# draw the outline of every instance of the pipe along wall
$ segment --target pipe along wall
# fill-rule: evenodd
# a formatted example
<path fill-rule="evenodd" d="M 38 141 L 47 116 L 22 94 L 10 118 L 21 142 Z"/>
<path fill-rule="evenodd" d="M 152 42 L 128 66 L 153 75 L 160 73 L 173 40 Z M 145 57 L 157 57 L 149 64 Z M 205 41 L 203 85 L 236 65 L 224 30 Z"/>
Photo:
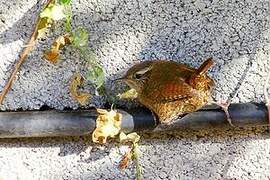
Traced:
<path fill-rule="evenodd" d="M 94 108 L 93 110 L 67 111 L 36 111 L 14 112 L 0 112 L 0 138 L 34 137 L 63 136 L 76 136 L 90 134 L 95 128 L 95 121 L 97 116 L 97 112 Z M 180 131 L 189 130 L 194 130 L 212 128 L 222 128 L 230 126 L 226 119 L 225 113 L 219 108 L 210 106 L 189 114 L 169 125 L 169 127 L 164 129 L 164 131 L 169 130 L 176 130 Z M 232 104 L 229 108 L 229 112 L 232 119 L 232 123 L 237 127 L 265 125 L 269 125 L 267 108 L 264 104 L 248 103 L 243 104 Z M 157 125 L 155 118 L 149 110 L 143 108 L 139 108 L 134 110 L 129 110 L 128 112 L 120 110 L 123 115 L 122 124 L 122 129 L 127 132 L 144 130 L 152 132 Z"/>

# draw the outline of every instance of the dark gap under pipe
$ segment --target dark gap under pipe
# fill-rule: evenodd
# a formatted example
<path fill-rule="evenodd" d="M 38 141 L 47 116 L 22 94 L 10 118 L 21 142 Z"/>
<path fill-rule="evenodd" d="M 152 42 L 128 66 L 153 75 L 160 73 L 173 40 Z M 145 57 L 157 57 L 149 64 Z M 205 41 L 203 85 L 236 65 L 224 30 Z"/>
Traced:
<path fill-rule="evenodd" d="M 95 129 L 95 121 L 97 116 L 96 109 L 90 110 L 82 110 L 60 111 L 53 110 L 47 111 L 36 111 L 14 112 L 0 112 L 0 138 L 36 137 L 61 136 L 76 136 L 89 134 Z M 179 120 L 174 122 L 162 130 L 172 130 L 172 129 L 181 131 L 188 130 L 194 130 L 212 128 L 219 128 L 230 127 L 226 119 L 225 113 L 219 108 L 210 106 L 189 114 Z M 264 104 L 252 103 L 246 103 L 244 104 L 231 104 L 229 111 L 232 119 L 232 123 L 237 127 L 255 126 L 262 125 L 268 125 L 268 113 L 267 108 Z M 149 110 L 142 108 L 132 110 L 128 110 L 127 112 L 120 110 L 123 114 L 122 125 L 122 129 L 128 132 L 145 130 L 150 132 L 154 130 L 156 126 L 155 118 Z"/>

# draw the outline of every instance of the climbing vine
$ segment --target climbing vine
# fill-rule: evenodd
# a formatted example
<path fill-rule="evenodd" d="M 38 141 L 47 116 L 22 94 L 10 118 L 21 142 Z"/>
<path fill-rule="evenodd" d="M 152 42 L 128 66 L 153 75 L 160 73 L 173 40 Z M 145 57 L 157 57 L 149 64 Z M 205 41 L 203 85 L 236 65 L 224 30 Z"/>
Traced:
<path fill-rule="evenodd" d="M 37 19 L 33 32 L 20 57 L 8 81 L 0 95 L 0 103 L 1 105 L 12 84 L 18 71 L 30 53 L 32 48 L 40 38 L 45 36 L 47 31 L 49 31 L 53 24 L 58 21 L 65 21 L 65 29 L 61 36 L 57 37 L 52 44 L 47 50 L 44 50 L 43 58 L 56 66 L 59 59 L 60 59 L 61 51 L 64 51 L 64 47 L 70 46 L 79 53 L 83 62 L 87 67 L 87 72 L 86 77 L 83 77 L 80 72 L 76 72 L 71 79 L 70 86 L 70 95 L 82 105 L 86 105 L 91 97 L 91 94 L 79 91 L 78 87 L 82 86 L 85 80 L 91 81 L 94 86 L 95 86 L 96 90 L 102 92 L 105 78 L 103 69 L 100 61 L 98 61 L 96 54 L 88 45 L 89 41 L 89 35 L 87 30 L 83 27 L 72 27 L 72 11 L 71 6 L 72 0 L 47 0 Z M 138 157 L 138 144 L 140 137 L 137 133 L 124 134 L 121 130 L 121 114 L 114 110 L 109 111 L 98 109 L 99 116 L 97 117 L 96 128 L 92 135 L 92 140 L 96 143 L 106 144 L 108 138 L 113 138 L 118 137 L 120 144 L 127 144 L 129 148 L 128 152 L 124 155 L 119 165 L 119 169 L 123 170 L 127 167 L 131 159 L 135 160 L 136 172 L 136 179 L 141 179 L 141 170 Z M 120 98 L 124 98 L 127 94 L 120 96 Z"/>

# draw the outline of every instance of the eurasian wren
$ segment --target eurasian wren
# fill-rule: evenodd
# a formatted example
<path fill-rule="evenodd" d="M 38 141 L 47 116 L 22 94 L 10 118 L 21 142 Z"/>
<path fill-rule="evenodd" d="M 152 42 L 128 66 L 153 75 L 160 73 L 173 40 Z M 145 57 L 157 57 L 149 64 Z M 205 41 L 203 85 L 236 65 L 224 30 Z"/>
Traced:
<path fill-rule="evenodd" d="M 136 90 L 138 94 L 137 99 L 141 103 L 154 112 L 158 116 L 160 123 L 166 124 L 180 116 L 197 110 L 207 103 L 214 83 L 212 79 L 205 74 L 213 63 L 213 59 L 209 58 L 197 69 L 189 67 L 189 66 L 172 61 L 159 60 L 153 61 L 145 61 L 135 65 L 129 69 L 123 79 L 125 83 Z"/>

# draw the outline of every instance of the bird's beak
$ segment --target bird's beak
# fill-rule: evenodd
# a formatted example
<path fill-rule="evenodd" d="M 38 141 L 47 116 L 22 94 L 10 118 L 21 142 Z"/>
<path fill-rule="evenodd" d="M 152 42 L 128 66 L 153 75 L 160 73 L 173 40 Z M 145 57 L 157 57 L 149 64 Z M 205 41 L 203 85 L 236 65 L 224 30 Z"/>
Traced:
<path fill-rule="evenodd" d="M 127 78 L 128 77 L 124 76 L 120 78 L 118 78 L 113 80 L 113 82 L 117 82 L 126 80 Z"/>

